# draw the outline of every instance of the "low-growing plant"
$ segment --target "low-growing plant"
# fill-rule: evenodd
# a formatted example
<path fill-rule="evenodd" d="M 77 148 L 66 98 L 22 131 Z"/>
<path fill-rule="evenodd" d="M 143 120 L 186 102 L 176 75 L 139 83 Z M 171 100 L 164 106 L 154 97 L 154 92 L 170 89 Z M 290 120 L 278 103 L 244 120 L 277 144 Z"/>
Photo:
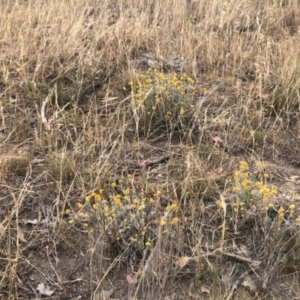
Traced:
<path fill-rule="evenodd" d="M 162 205 L 162 192 L 158 190 L 150 196 L 142 189 L 136 189 L 131 178 L 124 178 L 109 183 L 85 196 L 84 201 L 76 203 L 76 208 L 73 215 L 70 209 L 65 210 L 65 214 L 69 215 L 69 224 L 78 225 L 89 234 L 97 233 L 101 233 L 106 237 L 108 242 L 118 245 L 123 252 L 127 249 L 138 251 L 142 251 L 148 247 L 151 247 L 155 242 L 158 228 L 166 228 L 171 227 L 180 221 L 175 212 L 179 205 L 175 202 Z"/>
<path fill-rule="evenodd" d="M 148 71 L 134 74 L 132 81 L 129 81 L 128 88 L 124 87 L 125 92 L 130 89 L 131 103 L 138 132 L 146 136 L 157 130 L 164 132 L 169 132 L 189 128 L 190 125 L 198 121 L 194 114 L 195 108 L 195 94 L 197 89 L 195 80 L 185 73 L 180 74 L 172 73 L 166 73 L 160 72 L 154 69 L 148 69 Z M 206 93 L 206 89 L 202 88 L 199 92 Z"/>
<path fill-rule="evenodd" d="M 268 214 L 269 216 L 273 215 L 281 223 L 285 218 L 294 219 L 295 223 L 300 223 L 300 218 L 294 218 L 294 216 L 296 205 L 293 198 L 290 201 L 285 207 L 278 204 L 278 191 L 277 187 L 273 187 L 269 182 L 270 175 L 264 171 L 263 165 L 261 163 L 257 163 L 253 171 L 251 172 L 249 164 L 245 161 L 241 161 L 238 170 L 236 170 L 228 182 L 228 187 L 225 189 L 225 193 L 221 196 L 230 201 L 226 204 L 232 208 L 232 211 L 235 216 L 243 218 L 247 218 L 247 216 L 256 216 Z M 215 203 L 222 208 L 224 205 L 224 201 L 219 200 Z"/>

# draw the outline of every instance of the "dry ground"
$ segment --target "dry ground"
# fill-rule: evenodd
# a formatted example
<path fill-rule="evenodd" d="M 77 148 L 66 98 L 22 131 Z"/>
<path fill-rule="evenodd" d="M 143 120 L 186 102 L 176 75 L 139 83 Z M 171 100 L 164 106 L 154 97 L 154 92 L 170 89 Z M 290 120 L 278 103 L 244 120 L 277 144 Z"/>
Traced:
<path fill-rule="evenodd" d="M 300 299 L 299 187 L 300 165 L 300 55 L 300 5 L 298 0 L 233 1 L 199 0 L 130 1 L 118 0 L 27 1 L 0 0 L 0 160 L 1 200 L 0 223 L 0 299 L 233 299 Z M 149 114 L 134 107 L 132 94 L 137 74 L 146 72 L 149 67 L 163 74 L 188 75 L 196 92 L 188 99 L 191 103 L 188 116 L 181 110 L 176 117 L 159 119 L 149 125 Z M 249 194 L 229 188 L 241 161 L 248 161 L 250 174 L 254 174 L 259 163 L 265 182 L 279 192 L 266 210 L 260 202 L 252 203 Z M 124 208 L 119 207 L 118 197 L 138 203 L 136 216 L 130 209 L 130 220 L 125 227 Z M 107 210 L 99 210 L 92 223 L 86 211 L 100 199 Z M 135 245 L 135 233 L 145 239 Z M 245 212 L 235 214 L 236 205 Z M 84 198 L 94 191 L 98 192 L 90 198 Z M 245 200 L 252 204 L 244 209 Z M 156 115 L 155 107 L 150 115 Z"/>

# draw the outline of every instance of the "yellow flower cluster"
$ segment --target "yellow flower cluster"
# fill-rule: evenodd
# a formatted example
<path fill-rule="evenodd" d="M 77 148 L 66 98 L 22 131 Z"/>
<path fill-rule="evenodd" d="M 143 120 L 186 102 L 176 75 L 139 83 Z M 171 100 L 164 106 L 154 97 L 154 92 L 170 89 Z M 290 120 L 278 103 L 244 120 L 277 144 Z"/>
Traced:
<path fill-rule="evenodd" d="M 160 119 L 163 117 L 185 116 L 190 110 L 194 108 L 194 98 L 196 90 L 196 84 L 194 80 L 185 73 L 179 75 L 175 73 L 163 73 L 153 69 L 149 69 L 143 73 L 136 73 L 133 80 L 128 83 L 130 90 L 133 108 L 143 114 L 149 115 L 153 119 Z M 127 92 L 127 88 L 123 89 Z"/>
<path fill-rule="evenodd" d="M 179 222 L 179 218 L 173 216 L 173 212 L 178 208 L 178 205 L 175 203 L 174 203 L 167 205 L 165 209 L 165 213 L 164 215 L 161 219 L 160 224 L 162 227 L 167 225 L 168 224 L 173 225 L 178 223 Z"/>
<path fill-rule="evenodd" d="M 276 206 L 278 198 L 278 191 L 276 187 L 272 187 L 268 182 L 269 178 L 269 174 L 265 172 L 262 164 L 258 162 L 252 173 L 250 170 L 250 165 L 245 161 L 241 161 L 239 167 L 233 174 L 232 179 L 229 180 L 229 186 L 221 197 L 228 196 L 227 198 L 233 199 L 231 203 L 232 210 L 235 214 L 237 216 L 245 217 L 248 212 L 252 214 L 256 211 L 265 212 L 271 209 L 277 213 L 278 219 L 281 223 L 287 216 L 291 217 L 295 214 L 296 204 L 295 202 L 296 196 L 292 197 L 291 202 L 288 207 L 284 208 L 283 206 Z M 215 202 L 219 208 L 224 209 L 226 204 L 225 201 L 219 200 Z M 300 224 L 300 217 L 294 217 L 295 222 Z"/>
<path fill-rule="evenodd" d="M 249 164 L 245 161 L 241 161 L 238 170 L 234 172 L 233 177 L 230 181 L 230 186 L 226 189 L 225 193 L 232 195 L 234 195 L 234 199 L 232 203 L 232 208 L 234 213 L 243 217 L 244 217 L 246 213 L 250 211 L 265 210 L 269 210 L 270 208 L 274 208 L 274 204 L 277 198 L 278 191 L 276 187 L 272 187 L 266 182 L 270 175 L 263 171 L 263 167 L 257 164 L 257 170 L 251 174 Z M 284 216 L 284 213 L 281 209 L 278 213 L 279 217 Z M 218 206 L 221 206 L 221 203 L 217 203 Z"/>
<path fill-rule="evenodd" d="M 113 240 L 117 241 L 121 247 L 127 248 L 128 246 L 137 248 L 141 250 L 145 247 L 151 246 L 155 233 L 154 231 L 156 227 L 152 224 L 160 225 L 156 221 L 161 219 L 160 224 L 163 226 L 167 224 L 175 225 L 180 220 L 172 214 L 177 208 L 177 204 L 173 203 L 167 206 L 164 211 L 157 211 L 157 203 L 162 193 L 158 190 L 150 196 L 146 196 L 143 189 L 136 189 L 132 188 L 132 182 L 127 179 L 109 183 L 105 188 L 99 189 L 90 193 L 84 197 L 84 201 L 75 204 L 78 210 L 76 216 L 70 217 L 69 224 L 79 224 L 92 235 L 95 230 L 105 232 Z M 66 209 L 64 214 L 70 215 L 72 210 Z M 166 211 L 170 217 L 165 220 Z M 163 217 L 158 217 L 164 213 Z"/>
<path fill-rule="evenodd" d="M 168 225 L 166 224 L 170 224 L 173 225 L 178 223 L 179 222 L 179 218 L 178 217 L 174 217 L 169 220 L 171 221 L 168 221 L 164 218 L 161 219 L 160 224 L 162 227 Z"/>

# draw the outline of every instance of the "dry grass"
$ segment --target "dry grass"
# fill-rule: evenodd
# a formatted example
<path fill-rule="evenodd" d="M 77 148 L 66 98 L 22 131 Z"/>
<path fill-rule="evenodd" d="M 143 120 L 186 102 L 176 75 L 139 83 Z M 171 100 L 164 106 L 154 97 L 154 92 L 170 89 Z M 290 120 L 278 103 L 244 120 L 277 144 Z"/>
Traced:
<path fill-rule="evenodd" d="M 1 203 L 0 224 L 0 299 L 37 299 L 43 294 L 54 299 L 106 299 L 284 299 L 299 299 L 299 224 L 300 216 L 298 188 L 300 136 L 299 76 L 300 8 L 297 0 L 235 1 L 182 0 L 142 1 L 105 0 L 100 3 L 91 0 L 53 1 L 28 0 L 24 1 L 3 0 L 0 4 L 0 137 L 1 141 L 0 156 Z M 49 290 L 37 289 L 39 282 L 47 285 Z"/>

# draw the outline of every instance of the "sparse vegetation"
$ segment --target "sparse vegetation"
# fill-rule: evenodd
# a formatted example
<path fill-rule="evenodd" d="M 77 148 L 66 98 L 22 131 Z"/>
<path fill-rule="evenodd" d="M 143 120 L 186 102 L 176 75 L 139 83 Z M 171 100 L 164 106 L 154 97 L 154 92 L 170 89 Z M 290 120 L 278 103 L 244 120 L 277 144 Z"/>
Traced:
<path fill-rule="evenodd" d="M 138 250 L 142 251 L 146 247 L 150 247 L 156 239 L 156 234 L 158 226 L 175 225 L 178 221 L 178 217 L 174 216 L 173 212 L 179 206 L 175 203 L 168 204 L 165 208 L 161 208 L 162 202 L 160 197 L 161 193 L 160 191 L 155 192 L 150 198 L 146 196 L 143 189 L 138 191 L 134 187 L 132 181 L 120 179 L 117 183 L 113 181 L 106 189 L 102 188 L 87 195 L 83 204 L 79 201 L 76 205 L 78 210 L 76 214 L 70 217 L 69 224 L 73 224 L 80 223 L 85 230 L 90 234 L 98 233 L 103 233 L 108 240 L 118 245 L 121 249 L 125 249 L 133 255 Z M 72 212 L 67 208 L 64 214 L 68 215 Z"/>
<path fill-rule="evenodd" d="M 195 98 L 196 88 L 195 81 L 185 73 L 179 75 L 175 73 L 164 73 L 156 70 L 149 69 L 145 72 L 134 74 L 134 81 L 130 81 L 128 84 L 130 88 L 130 93 L 136 126 L 138 133 L 142 133 L 146 138 L 151 133 L 163 135 L 167 133 L 183 132 L 193 126 L 197 122 L 201 120 L 193 120 L 195 105 Z M 206 89 L 199 89 L 199 91 L 206 91 Z M 125 92 L 128 90 L 124 87 Z"/>
<path fill-rule="evenodd" d="M 74 299 L 79 295 L 84 299 L 209 299 L 298 299 L 300 295 L 300 262 L 299 154 L 300 144 L 299 77 L 300 8 L 297 0 L 273 1 L 226 1 L 190 0 L 140 1 L 105 0 L 98 3 L 89 0 L 53 1 L 30 0 L 22 1 L 7 0 L 0 3 L 0 140 L 0 196 L 1 202 L 0 225 L 0 299 L 37 299 L 41 298 Z"/>

